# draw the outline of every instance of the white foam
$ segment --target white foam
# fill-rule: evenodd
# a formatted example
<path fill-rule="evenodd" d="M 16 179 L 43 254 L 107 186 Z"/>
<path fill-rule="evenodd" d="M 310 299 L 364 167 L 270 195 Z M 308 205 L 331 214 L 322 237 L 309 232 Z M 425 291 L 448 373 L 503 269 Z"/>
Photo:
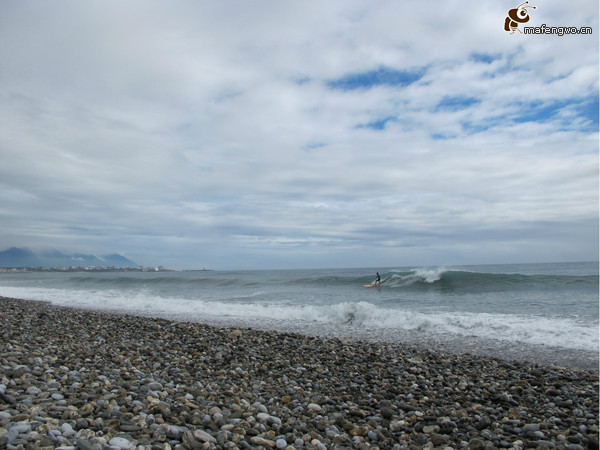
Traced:
<path fill-rule="evenodd" d="M 225 301 L 208 297 L 196 299 L 166 298 L 160 297 L 145 289 L 133 291 L 111 290 L 74 290 L 9 287 L 0 287 L 0 296 L 49 301 L 56 305 L 113 311 L 192 321 L 205 321 L 223 319 L 233 319 L 251 326 L 261 322 L 280 323 L 283 332 L 290 323 L 322 324 L 337 329 L 349 327 L 373 330 L 382 329 L 403 331 L 410 330 L 433 334 L 441 334 L 540 345 L 548 345 L 562 348 L 598 351 L 598 325 L 569 318 L 556 318 L 528 315 L 461 312 L 423 312 L 379 307 L 368 302 L 349 302 L 326 305 L 253 302 L 253 298 L 262 296 L 259 292 Z M 430 279 L 435 278 L 436 274 L 431 272 Z"/>
<path fill-rule="evenodd" d="M 383 280 L 388 287 L 397 287 L 408 286 L 417 282 L 423 282 L 431 284 L 439 281 L 444 273 L 448 270 L 443 267 L 438 267 L 436 268 L 422 268 L 414 269 L 408 272 L 392 271 L 392 275 L 384 280 Z"/>

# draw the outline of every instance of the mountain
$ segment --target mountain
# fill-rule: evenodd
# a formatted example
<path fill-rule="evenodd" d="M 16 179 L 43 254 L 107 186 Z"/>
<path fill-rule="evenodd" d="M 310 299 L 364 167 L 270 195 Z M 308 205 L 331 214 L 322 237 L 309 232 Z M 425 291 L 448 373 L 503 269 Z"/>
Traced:
<path fill-rule="evenodd" d="M 37 266 L 38 258 L 32 251 L 26 248 L 20 248 L 12 247 L 7 250 L 0 252 L 0 267 L 24 267 Z"/>
<path fill-rule="evenodd" d="M 125 257 L 121 255 L 117 254 L 113 254 L 102 257 L 109 266 L 122 267 L 137 267 L 137 264 Z"/>
<path fill-rule="evenodd" d="M 61 266 L 89 267 L 93 266 L 98 267 L 138 267 L 138 264 L 121 255 L 115 254 L 100 256 L 81 254 L 66 254 L 57 250 L 46 251 L 38 255 L 26 248 L 19 248 L 13 247 L 4 251 L 0 251 L 0 267 L 49 267 L 51 268 Z"/>

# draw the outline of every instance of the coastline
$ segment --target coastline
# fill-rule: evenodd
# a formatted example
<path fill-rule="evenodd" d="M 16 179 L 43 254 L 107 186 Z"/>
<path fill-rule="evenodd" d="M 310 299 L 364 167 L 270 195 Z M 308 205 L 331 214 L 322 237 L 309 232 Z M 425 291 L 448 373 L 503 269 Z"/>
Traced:
<path fill-rule="evenodd" d="M 271 448 L 372 448 L 435 447 L 470 448 L 530 446 L 598 448 L 598 373 L 594 371 L 515 362 L 469 354 L 439 352 L 398 343 L 359 341 L 244 328 L 240 329 L 54 306 L 48 303 L 0 297 L 0 446 L 68 447 L 93 448 L 107 443 L 118 448 Z"/>
<path fill-rule="evenodd" d="M 554 366 L 585 370 L 599 374 L 599 353 L 591 350 L 570 349 L 546 345 L 536 345 L 505 340 L 501 341 L 477 337 L 459 336 L 447 333 L 429 333 L 416 329 L 409 330 L 378 328 L 369 328 L 347 324 L 342 327 L 325 327 L 320 323 L 300 323 L 296 321 L 264 320 L 252 324 L 253 329 L 269 332 L 294 333 L 325 339 L 337 338 L 346 341 L 363 341 L 375 344 L 381 343 L 401 345 L 405 347 L 425 349 L 446 354 L 468 354 L 485 358 L 495 358 L 514 363 L 523 363 L 531 365 Z M 207 318 L 201 322 L 212 326 L 230 328 L 248 328 L 248 321 L 236 318 Z M 179 315 L 173 315 L 167 319 L 178 321 L 192 321 Z"/>

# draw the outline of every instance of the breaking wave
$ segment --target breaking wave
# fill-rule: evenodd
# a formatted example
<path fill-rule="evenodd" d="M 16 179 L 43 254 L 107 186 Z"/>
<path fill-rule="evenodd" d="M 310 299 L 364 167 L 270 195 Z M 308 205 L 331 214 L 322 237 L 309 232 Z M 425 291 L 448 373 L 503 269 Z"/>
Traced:
<path fill-rule="evenodd" d="M 134 292 L 110 289 L 104 290 L 73 290 L 12 287 L 3 287 L 1 294 L 5 296 L 48 301 L 56 305 L 117 312 L 196 322 L 210 322 L 229 318 L 253 328 L 262 322 L 269 323 L 282 331 L 287 331 L 288 325 L 310 324 L 328 328 L 356 327 L 374 330 L 390 330 L 422 332 L 428 334 L 448 334 L 458 336 L 516 342 L 565 348 L 598 351 L 598 325 L 573 318 L 563 318 L 516 314 L 483 313 L 456 311 L 441 311 L 425 312 L 378 306 L 366 301 L 337 303 L 326 305 L 255 301 L 265 293 L 256 291 L 224 300 L 216 298 L 191 299 L 158 297 L 148 289 L 140 289 Z M 434 283 L 443 277 L 443 273 L 432 273 L 417 274 L 417 283 Z M 396 283 L 408 283 L 407 276 L 396 279 Z"/>

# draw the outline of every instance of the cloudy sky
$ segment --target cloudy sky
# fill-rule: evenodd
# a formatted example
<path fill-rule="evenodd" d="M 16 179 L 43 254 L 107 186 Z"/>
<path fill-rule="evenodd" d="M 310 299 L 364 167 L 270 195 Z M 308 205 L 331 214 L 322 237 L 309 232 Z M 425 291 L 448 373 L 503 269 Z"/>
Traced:
<path fill-rule="evenodd" d="M 529 26 L 592 27 L 592 35 L 511 35 L 502 28 L 509 9 L 517 7 L 519 1 L 473 2 L 456 1 L 413 2 L 377 0 L 265 1 L 62 1 L 7 0 L 0 2 L 0 250 L 13 246 L 97 254 L 120 253 L 142 264 L 161 264 L 175 268 L 268 268 L 367 267 L 598 260 L 598 34 L 598 2 L 591 1 L 530 0 Z"/>

